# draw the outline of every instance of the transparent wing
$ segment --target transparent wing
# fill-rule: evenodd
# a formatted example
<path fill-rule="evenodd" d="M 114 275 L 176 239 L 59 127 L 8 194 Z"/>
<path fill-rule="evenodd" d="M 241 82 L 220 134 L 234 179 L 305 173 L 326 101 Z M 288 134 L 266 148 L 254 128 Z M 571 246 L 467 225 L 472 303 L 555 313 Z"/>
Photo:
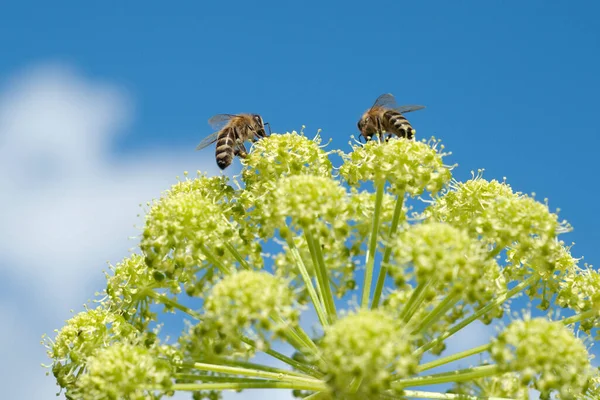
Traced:
<path fill-rule="evenodd" d="M 228 121 L 237 116 L 233 114 L 218 114 L 211 117 L 208 121 L 208 123 L 215 129 L 219 129 L 223 127 Z"/>
<path fill-rule="evenodd" d="M 377 107 L 379 107 L 396 108 L 397 106 L 395 98 L 391 93 L 387 93 L 378 97 L 372 107 L 372 108 Z"/>
<path fill-rule="evenodd" d="M 419 105 L 403 105 L 405 106 L 400 106 L 393 109 L 401 113 L 406 113 L 415 111 L 420 110 L 425 108 L 425 106 Z"/>
<path fill-rule="evenodd" d="M 200 150 L 208 146 L 217 141 L 219 132 L 215 132 L 210 135 L 206 137 L 197 145 L 196 150 Z"/>

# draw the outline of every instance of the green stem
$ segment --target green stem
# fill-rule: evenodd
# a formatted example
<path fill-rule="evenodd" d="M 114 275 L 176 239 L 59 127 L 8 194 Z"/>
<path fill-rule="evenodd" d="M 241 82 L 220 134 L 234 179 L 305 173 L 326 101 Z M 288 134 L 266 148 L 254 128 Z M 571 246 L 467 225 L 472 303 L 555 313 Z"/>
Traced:
<path fill-rule="evenodd" d="M 175 373 L 174 378 L 180 381 L 183 380 L 194 381 L 215 383 L 220 382 L 227 382 L 231 383 L 236 382 L 255 382 L 258 380 L 251 378 L 243 378 L 227 376 L 204 375 L 200 375 L 188 373 Z M 263 380 L 260 381 L 263 382 Z"/>
<path fill-rule="evenodd" d="M 304 364 L 293 359 L 272 349 L 263 350 L 263 351 L 274 358 L 279 360 L 309 375 L 319 378 L 323 376 L 323 374 L 312 366 Z M 252 340 L 246 337 L 242 336 L 241 339 L 243 342 L 253 347 L 254 348 L 258 348 L 257 344 Z"/>
<path fill-rule="evenodd" d="M 220 262 L 217 256 L 214 255 L 208 248 L 209 247 L 204 246 L 203 253 L 209 262 L 213 264 L 215 266 L 225 275 L 227 275 L 231 273 L 231 269 Z"/>
<path fill-rule="evenodd" d="M 361 304 L 363 308 L 368 308 L 369 303 L 375 258 L 380 220 L 384 191 L 385 181 L 378 184 L 376 193 L 375 206 L 372 223 L 369 246 L 367 252 L 366 259 L 366 263 Z"/>
<path fill-rule="evenodd" d="M 384 254 L 376 285 L 371 307 L 373 309 L 377 308 L 381 297 L 387 274 L 387 264 L 391 256 L 392 248 L 390 245 L 386 245 L 384 249 Z M 397 230 L 402 212 L 404 201 L 404 193 L 400 193 L 397 198 L 388 239 L 393 238 Z"/>
<path fill-rule="evenodd" d="M 514 287 L 514 288 L 501 295 L 484 307 L 456 325 L 451 328 L 440 336 L 432 341 L 416 350 L 414 353 L 421 354 L 437 345 L 479 318 L 487 313 L 495 307 L 500 305 L 521 291 L 539 278 L 536 274 L 532 276 Z"/>
<path fill-rule="evenodd" d="M 568 325 L 582 321 L 589 318 L 596 317 L 599 313 L 595 310 L 589 310 L 579 314 L 577 314 L 570 317 L 566 318 L 561 321 L 564 325 Z"/>
<path fill-rule="evenodd" d="M 158 293 L 150 289 L 147 289 L 142 292 L 146 295 L 167 306 L 172 307 L 179 310 L 196 319 L 201 321 L 202 319 L 200 314 L 186 306 L 182 305 L 176 301 L 167 297 L 166 295 Z"/>
<path fill-rule="evenodd" d="M 329 324 L 325 310 L 315 290 L 312 280 L 300 255 L 298 250 L 295 245 L 292 238 L 288 238 L 287 242 L 289 249 L 297 264 L 297 266 L 303 279 L 305 285 L 307 289 L 320 322 L 324 326 L 328 326 Z"/>
<path fill-rule="evenodd" d="M 467 357 L 487 351 L 490 347 L 490 343 L 461 352 L 445 357 L 437 359 L 428 363 L 423 364 L 419 366 L 417 370 L 419 373 L 427 370 L 459 360 Z"/>
<path fill-rule="evenodd" d="M 470 381 L 499 374 L 501 371 L 497 365 L 487 365 L 477 367 L 454 371 L 451 373 L 434 374 L 426 376 L 422 376 L 398 380 L 392 383 L 392 388 L 397 389 L 402 389 L 406 387 L 431 385 L 445 383 Z"/>
<path fill-rule="evenodd" d="M 282 373 L 285 374 L 292 375 L 305 378 L 310 377 L 305 374 L 300 373 L 295 371 L 291 371 L 269 366 L 254 363 L 246 361 L 239 360 L 235 360 L 224 358 L 219 358 L 219 365 L 226 365 L 243 368 L 261 370 L 278 374 Z M 321 372 L 321 376 L 323 375 Z"/>
<path fill-rule="evenodd" d="M 215 390 L 232 390 L 255 389 L 284 389 L 307 390 L 325 390 L 327 387 L 324 382 L 305 383 L 299 382 L 277 381 L 266 381 L 256 380 L 256 382 L 243 382 L 221 383 L 211 383 L 193 384 L 185 383 L 175 384 L 171 386 L 171 389 L 175 391 L 192 391 Z"/>
<path fill-rule="evenodd" d="M 460 296 L 455 293 L 449 295 L 442 300 L 419 324 L 412 332 L 414 334 L 425 331 L 427 329 L 440 318 L 460 300 Z"/>
<path fill-rule="evenodd" d="M 492 397 L 469 396 L 460 394 L 440 393 L 421 391 L 405 390 L 403 392 L 406 398 L 417 398 L 441 400 L 454 400 L 452 399 L 461 400 L 513 400 L 508 398 Z"/>
<path fill-rule="evenodd" d="M 303 398 L 303 400 L 323 400 L 328 399 L 330 398 L 327 393 L 328 392 L 317 392 Z"/>
<path fill-rule="evenodd" d="M 400 314 L 400 318 L 405 322 L 408 322 L 412 317 L 424 300 L 425 298 L 426 290 L 430 285 L 433 279 L 431 279 L 424 283 L 418 284 L 416 289 L 413 292 L 407 303 L 404 306 Z"/>
<path fill-rule="evenodd" d="M 193 368 L 202 371 L 209 371 L 223 374 L 238 375 L 270 379 L 281 381 L 302 383 L 315 384 L 324 383 L 320 380 L 306 376 L 304 377 L 296 375 L 292 375 L 282 370 L 278 372 L 265 371 L 263 370 L 238 367 L 205 363 L 193 362 L 182 362 L 176 364 L 181 366 Z M 314 390 L 321 390 L 320 388 Z"/>
<path fill-rule="evenodd" d="M 233 246 L 230 242 L 225 242 L 225 245 L 228 250 L 240 264 L 245 270 L 252 270 L 252 269 L 248 263 L 241 255 Z"/>
<path fill-rule="evenodd" d="M 308 334 L 299 326 L 292 326 L 284 320 L 280 316 L 276 314 L 270 315 L 273 320 L 285 326 L 286 328 L 283 333 L 289 343 L 298 350 L 302 352 L 310 351 L 312 355 L 315 354 L 317 350 L 317 347 Z"/>
<path fill-rule="evenodd" d="M 328 321 L 333 322 L 336 318 L 337 313 L 335 307 L 333 296 L 330 285 L 327 270 L 318 240 L 315 240 L 310 229 L 306 229 L 304 232 L 307 243 L 312 257 L 318 285 L 321 289 Z"/>

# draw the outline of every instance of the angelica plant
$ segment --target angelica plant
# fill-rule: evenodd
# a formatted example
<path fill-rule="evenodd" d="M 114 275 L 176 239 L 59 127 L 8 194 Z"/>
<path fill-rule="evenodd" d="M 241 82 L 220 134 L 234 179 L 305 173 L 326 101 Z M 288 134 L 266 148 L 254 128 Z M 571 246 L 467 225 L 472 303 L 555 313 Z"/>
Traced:
<path fill-rule="evenodd" d="M 273 135 L 254 144 L 237 178 L 199 176 L 178 181 L 158 199 L 149 203 L 138 251 L 110 268 L 104 293 L 45 342 L 52 362 L 51 370 L 67 399 L 159 399 L 184 391 L 195 399 L 219 399 L 225 390 L 284 389 L 303 399 L 526 399 L 533 388 L 544 398 L 593 399 L 600 393 L 598 371 L 592 367 L 589 348 L 600 322 L 600 274 L 586 265 L 582 268 L 559 237 L 571 227 L 537 199 L 514 191 L 505 181 L 485 180 L 480 172 L 464 183 L 453 180 L 444 147 L 436 140 L 412 141 L 402 139 L 353 145 L 350 153 L 326 149 L 318 136 L 313 140 L 295 132 Z M 477 321 L 499 327 L 487 344 L 448 355 L 446 340 Z M 455 370 L 434 373 L 430 370 L 473 356 L 478 360 Z M 514 305 L 518 296 L 533 305 L 525 313 Z M 341 165 L 334 167 L 331 155 L 341 156 Z"/>

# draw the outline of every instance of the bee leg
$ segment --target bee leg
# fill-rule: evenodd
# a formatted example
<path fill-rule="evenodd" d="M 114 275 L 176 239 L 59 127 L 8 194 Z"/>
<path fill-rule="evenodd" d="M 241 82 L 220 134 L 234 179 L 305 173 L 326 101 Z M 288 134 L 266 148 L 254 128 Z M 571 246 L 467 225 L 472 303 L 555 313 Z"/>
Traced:
<path fill-rule="evenodd" d="M 238 144 L 234 151 L 234 155 L 237 156 L 239 156 L 241 158 L 246 158 L 247 154 L 247 149 L 245 145 L 246 144 L 240 143 L 242 144 Z"/>

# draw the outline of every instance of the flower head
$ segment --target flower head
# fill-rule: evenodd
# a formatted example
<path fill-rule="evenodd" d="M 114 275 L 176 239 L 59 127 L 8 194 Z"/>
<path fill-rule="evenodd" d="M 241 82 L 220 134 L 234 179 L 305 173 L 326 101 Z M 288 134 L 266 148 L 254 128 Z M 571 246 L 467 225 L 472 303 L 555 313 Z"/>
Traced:
<path fill-rule="evenodd" d="M 286 225 L 286 219 L 290 217 L 290 224 L 292 228 L 305 230 L 316 227 L 318 221 L 324 221 L 331 224 L 345 224 L 348 218 L 347 211 L 348 200 L 346 190 L 334 179 L 308 175 L 298 175 L 281 178 L 277 183 L 277 187 L 269 193 L 265 199 L 264 206 L 261 210 L 261 224 L 272 229 Z"/>
<path fill-rule="evenodd" d="M 188 172 L 184 173 L 185 179 L 177 182 L 167 191 L 163 197 L 173 196 L 179 193 L 196 193 L 200 194 L 216 203 L 225 203 L 230 201 L 235 198 L 235 191 L 228 183 L 228 177 L 223 175 L 219 176 L 209 177 L 206 174 L 198 172 L 196 178 L 192 179 L 188 178 Z"/>
<path fill-rule="evenodd" d="M 568 231 L 568 226 L 559 222 L 556 214 L 550 212 L 547 205 L 538 202 L 534 199 L 520 193 L 514 193 L 509 185 L 493 180 L 488 182 L 479 175 L 464 183 L 454 182 L 451 186 L 452 190 L 448 191 L 435 202 L 425 213 L 437 220 L 445 222 L 458 227 L 464 227 L 473 237 L 480 237 L 489 243 L 505 246 L 514 242 L 525 243 L 537 238 L 554 238 L 556 234 Z"/>
<path fill-rule="evenodd" d="M 99 307 L 97 309 L 89 310 L 79 313 L 67 321 L 66 325 L 58 331 L 54 340 L 48 342 L 48 356 L 53 359 L 53 372 L 62 387 L 71 387 L 75 382 L 78 371 L 85 366 L 88 358 L 92 356 L 101 348 L 107 346 L 116 341 L 136 340 L 138 331 L 121 316 Z"/>
<path fill-rule="evenodd" d="M 106 292 L 110 309 L 120 312 L 132 322 L 135 318 L 135 323 L 138 328 L 143 329 L 149 321 L 156 319 L 155 313 L 151 312 L 149 307 L 150 303 L 148 297 L 147 291 L 161 288 L 165 288 L 175 294 L 180 292 L 179 284 L 175 281 L 167 279 L 164 275 L 157 271 L 148 267 L 143 256 L 134 254 L 129 257 L 124 259 L 115 266 L 110 267 L 113 273 L 112 275 L 106 274 L 107 283 Z"/>
<path fill-rule="evenodd" d="M 152 351 L 144 347 L 123 343 L 117 343 L 99 351 L 88 360 L 86 371 L 78 380 L 76 387 L 70 394 L 76 400 L 124 399 L 139 400 L 156 400 L 161 398 L 169 389 L 172 383 L 172 370 L 168 361 L 159 359 Z"/>
<path fill-rule="evenodd" d="M 289 325 L 294 327 L 299 321 L 299 311 L 295 306 L 294 295 L 285 281 L 266 272 L 252 271 L 240 271 L 224 278 L 214 286 L 205 303 L 205 313 L 206 321 L 204 325 L 206 330 L 215 330 L 224 342 L 229 342 L 235 347 L 241 346 L 240 341 L 241 333 L 252 326 L 261 341 L 266 344 L 273 339 L 273 335 L 281 335 Z M 281 322 L 273 321 L 273 315 L 277 315 L 281 318 Z"/>
<path fill-rule="evenodd" d="M 494 180 L 487 181 L 478 175 L 465 183 L 453 182 L 450 190 L 440 197 L 426 210 L 425 214 L 434 220 L 441 221 L 466 230 L 471 236 L 495 247 L 493 254 L 497 254 L 506 247 L 510 247 L 509 258 L 514 268 L 506 270 L 511 278 L 518 279 L 523 276 L 515 266 L 524 265 L 528 267 L 527 272 L 533 271 L 547 277 L 564 266 L 547 259 L 546 255 L 556 250 L 556 234 L 568 231 L 569 227 L 566 223 L 558 221 L 557 215 L 549 211 L 548 206 L 520 193 L 514 193 L 509 185 Z"/>
<path fill-rule="evenodd" d="M 557 295 L 556 302 L 560 307 L 567 307 L 579 313 L 593 312 L 591 318 L 582 321 L 580 328 L 589 334 L 592 328 L 600 325 L 600 273 L 594 269 L 588 268 L 585 269 L 573 268 L 560 283 L 560 288 Z"/>
<path fill-rule="evenodd" d="M 545 399 L 551 392 L 556 391 L 564 398 L 571 398 L 575 394 L 583 393 L 592 375 L 592 371 L 587 350 L 584 344 L 567 328 L 561 322 L 553 322 L 542 318 L 528 319 L 523 320 L 515 320 L 492 342 L 490 352 L 492 359 L 497 363 L 501 370 L 508 372 L 513 371 L 519 373 L 521 382 L 525 384 L 533 384 L 534 388 L 540 391 Z"/>
<path fill-rule="evenodd" d="M 424 141 L 418 141 L 395 139 L 388 142 L 380 143 L 374 140 L 360 146 L 354 146 L 352 152 L 344 157 L 345 161 L 340 169 L 340 173 L 350 185 L 356 185 L 361 182 L 372 181 L 377 184 L 389 181 L 393 192 L 397 194 L 406 193 L 414 197 L 419 196 L 426 190 L 433 194 L 437 193 L 451 178 L 450 167 L 444 165 L 442 161 L 443 153 L 438 153 L 436 148 L 437 142 L 428 143 Z"/>
<path fill-rule="evenodd" d="M 479 242 L 472 239 L 466 232 L 444 223 L 431 222 L 414 225 L 399 233 L 393 245 L 394 262 L 390 270 L 392 276 L 403 282 L 407 280 L 408 267 L 413 266 L 417 283 L 422 284 L 431 281 L 439 291 L 460 294 L 466 302 L 484 304 L 491 300 L 496 294 L 505 290 L 505 284 L 496 261 L 490 257 L 488 252 Z"/>
<path fill-rule="evenodd" d="M 414 355 L 410 340 L 403 329 L 393 317 L 381 310 L 360 310 L 341 319 L 325 330 L 325 334 L 319 344 L 325 371 L 327 375 L 327 381 L 335 398 L 359 399 L 374 398 L 385 391 L 390 389 L 392 374 L 389 367 L 392 366 L 395 373 L 394 378 L 406 377 L 415 372 L 419 359 Z"/>
<path fill-rule="evenodd" d="M 328 157 L 329 153 L 324 151 L 320 146 L 321 140 L 319 136 L 311 140 L 300 134 L 293 132 L 284 134 L 273 134 L 256 142 L 253 146 L 252 150 L 243 161 L 244 168 L 241 174 L 248 190 L 256 190 L 265 186 L 272 187 L 280 177 L 296 175 L 312 175 L 324 177 L 331 177 L 332 165 Z"/>
<path fill-rule="evenodd" d="M 474 382 L 466 382 L 455 385 L 451 392 L 469 396 L 475 396 L 479 398 L 508 398 L 516 400 L 530 400 L 528 388 L 520 380 L 517 374 L 511 373 L 507 373 L 502 375 L 479 379 Z"/>
<path fill-rule="evenodd" d="M 256 241 L 249 242 L 240 237 L 239 225 L 227 217 L 228 208 L 218 205 L 201 191 L 192 190 L 190 191 L 177 191 L 163 198 L 153 206 L 146 218 L 146 225 L 140 246 L 146 258 L 147 264 L 170 279 L 175 279 L 186 284 L 189 294 L 201 294 L 203 287 L 197 287 L 202 270 L 208 270 L 208 275 L 212 275 L 213 269 L 228 270 L 235 267 L 237 260 L 231 249 L 235 249 L 243 257 L 248 257 L 257 268 L 262 267 L 261 247 Z"/>

